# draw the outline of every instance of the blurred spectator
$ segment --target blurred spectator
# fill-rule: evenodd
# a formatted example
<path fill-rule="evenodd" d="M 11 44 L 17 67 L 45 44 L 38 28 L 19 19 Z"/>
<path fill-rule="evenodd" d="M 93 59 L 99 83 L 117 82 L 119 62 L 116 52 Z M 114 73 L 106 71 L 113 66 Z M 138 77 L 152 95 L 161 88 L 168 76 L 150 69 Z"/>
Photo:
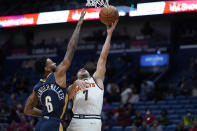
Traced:
<path fill-rule="evenodd" d="M 139 128 L 139 131 L 149 131 L 149 127 L 147 125 L 145 121 L 143 121 L 142 124 L 141 128 Z"/>
<path fill-rule="evenodd" d="M 190 128 L 189 131 L 197 131 L 197 120 L 194 120 L 193 123 L 193 127 Z"/>
<path fill-rule="evenodd" d="M 9 112 L 9 108 L 6 104 L 6 102 L 2 99 L 0 97 L 0 108 L 1 106 L 0 111 L 0 123 L 4 123 L 8 122 L 7 117 L 8 119 Z M 1 94 L 0 93 L 0 95 L 1 95 Z"/>
<path fill-rule="evenodd" d="M 128 103 L 134 104 L 138 102 L 139 100 L 140 99 L 138 94 L 136 94 L 136 89 L 133 84 L 132 91 L 129 93 L 128 98 Z"/>
<path fill-rule="evenodd" d="M 175 130 L 176 131 L 187 131 L 187 130 L 184 125 L 184 123 L 185 122 L 181 121 L 178 126 Z"/>
<path fill-rule="evenodd" d="M 133 122 L 134 126 L 137 126 L 138 127 L 142 125 L 143 117 L 141 116 L 141 112 L 140 111 L 136 111 L 136 114 L 134 120 L 133 118 Z"/>
<path fill-rule="evenodd" d="M 18 125 L 15 120 L 12 120 L 10 125 L 7 127 L 7 131 L 19 131 L 17 130 L 18 126 Z"/>
<path fill-rule="evenodd" d="M 158 123 L 161 125 L 165 125 L 165 126 L 169 125 L 169 120 L 167 116 L 167 112 L 166 109 L 162 109 L 161 113 L 161 117 L 159 118 L 158 119 Z"/>
<path fill-rule="evenodd" d="M 121 93 L 121 103 L 126 104 L 130 94 L 132 91 L 132 89 L 127 87 L 127 85 L 124 85 L 123 90 Z"/>
<path fill-rule="evenodd" d="M 160 127 L 157 121 L 154 121 L 153 125 L 150 129 L 150 131 L 162 131 L 161 125 Z"/>
<path fill-rule="evenodd" d="M 27 122 L 25 116 L 22 114 L 20 117 L 20 123 L 18 125 L 18 131 L 33 131 L 33 126 Z"/>
<path fill-rule="evenodd" d="M 148 125 L 152 125 L 155 120 L 155 116 L 154 116 L 149 108 L 148 108 L 144 111 L 146 111 L 146 115 L 143 117 L 143 121 L 145 121 Z"/>
<path fill-rule="evenodd" d="M 104 96 L 103 103 L 103 107 L 102 111 L 107 112 L 109 112 L 111 108 L 111 107 L 106 98 Z"/>
<path fill-rule="evenodd" d="M 141 91 L 140 95 L 143 96 L 147 99 L 148 95 L 152 90 L 154 87 L 154 83 L 151 81 L 146 81 L 144 80 L 141 85 Z"/>
<path fill-rule="evenodd" d="M 120 104 L 120 107 L 118 109 L 114 110 L 116 118 L 117 118 L 117 125 L 121 126 L 125 126 L 123 127 L 131 125 L 131 120 L 129 114 L 127 114 L 126 110 L 123 104 Z"/>
<path fill-rule="evenodd" d="M 104 98 L 103 101 L 103 107 L 102 112 L 102 116 L 104 123 L 108 123 L 107 122 L 109 118 L 108 117 L 109 111 L 110 113 L 111 107 L 109 103 L 108 103 L 106 98 Z"/>
<path fill-rule="evenodd" d="M 111 102 L 119 102 L 120 101 L 120 97 L 119 93 L 120 91 L 118 85 L 115 83 L 111 83 L 107 85 L 107 94 L 108 92 L 107 98 L 111 104 Z"/>
<path fill-rule="evenodd" d="M 107 113 L 106 114 L 106 119 L 104 119 L 105 121 L 103 124 L 110 126 L 112 126 L 116 125 L 117 121 L 117 117 L 115 113 L 114 115 L 114 110 L 111 111 Z"/>
<path fill-rule="evenodd" d="M 187 112 L 187 115 L 183 117 L 184 126 L 192 125 L 194 120 L 197 120 L 197 118 L 194 116 L 193 116 L 191 111 L 189 109 Z"/>
<path fill-rule="evenodd" d="M 24 106 L 21 101 L 17 101 L 17 106 L 16 104 L 17 111 L 16 109 L 17 114 L 19 114 L 23 113 L 24 107 Z"/>
<path fill-rule="evenodd" d="M 197 87 L 193 88 L 192 92 L 192 96 L 197 96 Z"/>
<path fill-rule="evenodd" d="M 15 126 L 15 122 L 19 122 L 20 120 L 19 115 L 16 110 L 16 107 L 13 106 L 10 110 L 10 116 L 9 114 L 8 119 L 9 123 L 12 123 L 12 121 L 14 126 Z"/>
<path fill-rule="evenodd" d="M 20 83 L 20 81 L 17 73 L 15 72 L 13 76 L 12 75 L 11 84 L 11 91 L 14 92 L 12 91 L 18 92 L 17 88 L 18 90 Z"/>
<path fill-rule="evenodd" d="M 132 104 L 130 103 L 128 103 L 126 108 L 126 112 L 128 116 L 132 116 L 135 115 L 135 110 Z"/>

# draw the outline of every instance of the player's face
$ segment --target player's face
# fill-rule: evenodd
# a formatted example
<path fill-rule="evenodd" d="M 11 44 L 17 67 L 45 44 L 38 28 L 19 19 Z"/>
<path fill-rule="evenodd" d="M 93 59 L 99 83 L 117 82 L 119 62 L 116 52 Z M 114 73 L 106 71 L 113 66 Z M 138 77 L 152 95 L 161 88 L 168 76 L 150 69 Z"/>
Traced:
<path fill-rule="evenodd" d="M 80 79 L 86 78 L 90 76 L 89 72 L 85 69 L 83 68 L 79 70 L 77 74 L 77 78 Z"/>
<path fill-rule="evenodd" d="M 55 63 L 50 59 L 48 57 L 47 62 L 46 68 L 48 72 L 55 72 L 56 70 L 56 63 Z"/>

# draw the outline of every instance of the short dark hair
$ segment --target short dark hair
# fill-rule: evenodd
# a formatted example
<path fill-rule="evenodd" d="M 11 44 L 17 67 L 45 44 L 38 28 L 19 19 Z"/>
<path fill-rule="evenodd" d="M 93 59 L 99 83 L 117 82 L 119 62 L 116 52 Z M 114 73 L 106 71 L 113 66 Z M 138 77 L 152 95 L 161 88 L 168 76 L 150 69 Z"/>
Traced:
<path fill-rule="evenodd" d="M 35 70 L 39 73 L 43 75 L 44 75 L 45 71 L 45 69 L 47 58 L 45 57 L 41 57 L 43 58 L 39 58 L 35 63 Z"/>

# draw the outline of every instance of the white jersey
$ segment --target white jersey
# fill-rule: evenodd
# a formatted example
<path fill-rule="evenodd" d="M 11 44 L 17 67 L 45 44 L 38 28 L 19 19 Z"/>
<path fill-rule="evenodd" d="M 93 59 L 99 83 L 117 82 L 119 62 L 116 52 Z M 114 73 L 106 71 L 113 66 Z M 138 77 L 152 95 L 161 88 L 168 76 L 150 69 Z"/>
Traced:
<path fill-rule="evenodd" d="M 72 110 L 74 114 L 85 114 L 90 115 L 92 114 L 97 115 L 101 115 L 101 112 L 103 104 L 103 100 L 104 90 L 98 86 L 94 79 L 91 77 L 92 78 L 85 79 L 86 82 L 90 83 L 88 87 L 84 89 L 81 89 L 79 88 L 75 90 L 76 93 L 73 102 L 73 106 Z"/>

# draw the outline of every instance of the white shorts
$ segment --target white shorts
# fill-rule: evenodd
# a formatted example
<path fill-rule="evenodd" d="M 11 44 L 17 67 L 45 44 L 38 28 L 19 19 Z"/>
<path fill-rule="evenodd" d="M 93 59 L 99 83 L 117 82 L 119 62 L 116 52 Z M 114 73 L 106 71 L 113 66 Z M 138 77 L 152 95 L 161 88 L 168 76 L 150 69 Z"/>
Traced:
<path fill-rule="evenodd" d="M 102 123 L 100 119 L 80 119 L 72 118 L 72 119 L 69 126 L 68 125 L 67 131 L 101 131 L 101 127 Z"/>

